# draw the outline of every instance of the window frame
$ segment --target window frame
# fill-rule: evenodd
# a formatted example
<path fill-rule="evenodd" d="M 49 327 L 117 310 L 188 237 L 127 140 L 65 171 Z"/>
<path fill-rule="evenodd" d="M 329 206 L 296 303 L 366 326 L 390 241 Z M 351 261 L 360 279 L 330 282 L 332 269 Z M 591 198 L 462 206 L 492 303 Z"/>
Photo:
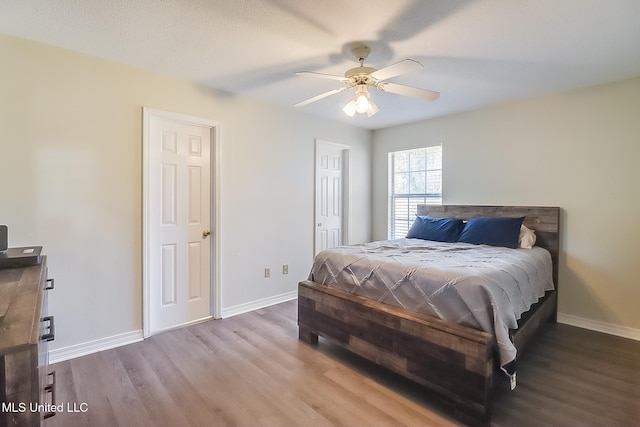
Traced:
<path fill-rule="evenodd" d="M 404 238 L 414 220 L 417 204 L 442 204 L 442 144 L 434 145 L 403 150 L 388 151 L 388 227 L 387 234 L 389 239 Z M 412 174 L 424 174 L 424 192 L 411 192 Z M 408 167 L 404 170 L 396 170 L 395 157 L 402 154 L 408 155 Z M 427 158 L 429 150 L 439 151 L 439 167 L 430 167 Z M 396 182 L 400 174 L 406 174 L 407 178 L 405 184 L 407 192 L 396 193 Z M 424 167 L 412 169 L 411 154 L 424 156 Z M 429 192 L 429 187 L 433 186 L 433 182 L 428 180 L 429 172 L 437 174 L 439 183 L 439 192 Z M 406 206 L 397 207 L 401 202 L 406 202 Z"/>

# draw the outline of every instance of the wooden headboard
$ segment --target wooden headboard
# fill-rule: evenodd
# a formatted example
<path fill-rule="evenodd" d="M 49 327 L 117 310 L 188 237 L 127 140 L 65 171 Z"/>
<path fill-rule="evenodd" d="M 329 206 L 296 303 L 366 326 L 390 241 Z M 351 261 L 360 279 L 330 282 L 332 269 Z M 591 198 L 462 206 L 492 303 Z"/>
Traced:
<path fill-rule="evenodd" d="M 536 245 L 546 249 L 551 253 L 553 268 L 553 279 L 557 290 L 558 283 L 559 244 L 560 226 L 560 207 L 536 207 L 514 206 L 450 205 L 430 205 L 422 204 L 417 206 L 417 215 L 425 215 L 442 218 L 442 217 L 455 218 L 466 220 L 477 217 L 524 217 L 523 224 L 536 232 Z"/>

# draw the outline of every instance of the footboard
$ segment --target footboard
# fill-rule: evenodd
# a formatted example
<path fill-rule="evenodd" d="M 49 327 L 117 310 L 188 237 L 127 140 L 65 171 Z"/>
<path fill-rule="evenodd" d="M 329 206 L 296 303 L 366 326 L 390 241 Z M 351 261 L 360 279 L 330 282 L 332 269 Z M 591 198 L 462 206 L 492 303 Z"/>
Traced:
<path fill-rule="evenodd" d="M 449 323 L 421 314 L 412 312 L 333 289 L 308 281 L 299 283 L 298 312 L 299 338 L 311 344 L 317 343 L 318 335 L 340 345 L 365 358 L 429 388 L 446 398 L 453 404 L 458 416 L 465 419 L 477 421 L 490 419 L 492 383 L 494 366 L 491 334 Z"/>

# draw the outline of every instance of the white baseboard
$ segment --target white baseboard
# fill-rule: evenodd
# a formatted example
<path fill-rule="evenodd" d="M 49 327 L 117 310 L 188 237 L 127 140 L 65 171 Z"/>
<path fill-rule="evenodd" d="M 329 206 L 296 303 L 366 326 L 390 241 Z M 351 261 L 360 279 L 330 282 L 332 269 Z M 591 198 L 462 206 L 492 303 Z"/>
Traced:
<path fill-rule="evenodd" d="M 298 298 L 298 291 L 296 290 L 290 292 L 242 304 L 222 309 L 222 318 L 225 318 L 241 314 L 273 305 L 292 300 Z"/>
<path fill-rule="evenodd" d="M 105 350 L 129 344 L 141 341 L 143 340 L 143 330 L 137 330 L 88 342 L 57 349 L 49 350 L 49 363 L 53 364 L 59 362 L 86 355 Z"/>
<path fill-rule="evenodd" d="M 640 341 L 640 329 L 631 328 L 605 322 L 597 321 L 580 317 L 573 315 L 558 313 L 558 322 L 569 325 L 600 332 Z"/>

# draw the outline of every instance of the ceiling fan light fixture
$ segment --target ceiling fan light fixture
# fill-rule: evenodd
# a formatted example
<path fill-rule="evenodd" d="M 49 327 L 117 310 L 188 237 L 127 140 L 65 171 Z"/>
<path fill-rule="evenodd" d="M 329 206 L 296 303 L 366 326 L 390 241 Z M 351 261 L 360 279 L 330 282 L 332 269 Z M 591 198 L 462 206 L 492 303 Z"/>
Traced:
<path fill-rule="evenodd" d="M 343 107 L 343 111 L 350 117 L 352 117 L 355 115 L 356 111 L 356 103 L 355 99 L 351 101 Z"/>
<path fill-rule="evenodd" d="M 356 93 L 356 97 L 343 107 L 343 111 L 352 118 L 356 112 L 362 114 L 366 113 L 369 118 L 380 110 L 378 108 L 375 104 L 371 99 L 368 92 L 366 85 L 359 85 Z"/>
<path fill-rule="evenodd" d="M 377 113 L 379 110 L 379 109 L 375 103 L 370 99 L 369 100 L 369 106 L 366 112 L 367 116 L 370 117 Z"/>
<path fill-rule="evenodd" d="M 366 113 L 370 107 L 370 98 L 366 88 L 357 92 L 355 100 L 356 107 L 356 111 L 361 114 Z"/>

